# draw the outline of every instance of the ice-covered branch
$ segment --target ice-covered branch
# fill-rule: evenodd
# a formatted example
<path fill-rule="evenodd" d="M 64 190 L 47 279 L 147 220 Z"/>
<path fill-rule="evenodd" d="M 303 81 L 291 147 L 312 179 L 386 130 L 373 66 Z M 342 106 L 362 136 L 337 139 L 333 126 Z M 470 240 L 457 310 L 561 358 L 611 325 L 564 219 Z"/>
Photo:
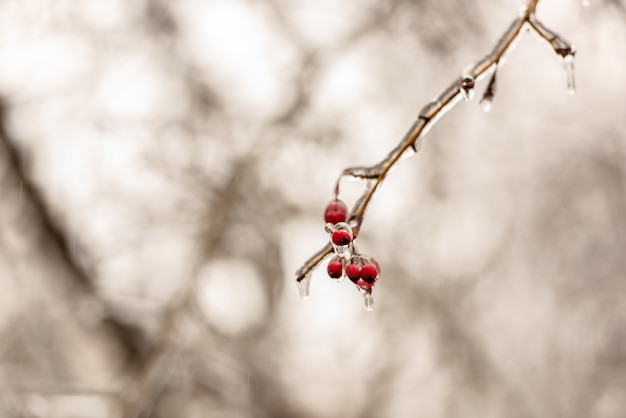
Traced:
<path fill-rule="evenodd" d="M 434 99 L 420 110 L 416 119 L 398 145 L 387 154 L 383 160 L 372 166 L 349 167 L 343 170 L 335 183 L 334 194 L 335 199 L 339 199 L 342 178 L 346 177 L 365 180 L 365 188 L 347 216 L 347 225 L 351 228 L 352 240 L 357 238 L 366 208 L 382 182 L 391 169 L 403 156 L 415 154 L 420 148 L 422 139 L 431 127 L 445 114 L 459 102 L 472 100 L 476 83 L 490 74 L 492 75 L 481 102 L 481 107 L 486 111 L 490 110 L 495 92 L 496 72 L 502 66 L 507 55 L 513 48 L 525 31 L 530 30 L 548 43 L 563 62 L 566 73 L 568 91 L 573 94 L 574 88 L 573 60 L 575 51 L 572 45 L 542 23 L 536 18 L 535 13 L 539 0 L 530 0 L 521 10 L 519 14 L 511 23 L 489 53 L 475 63 L 466 68 L 461 74 Z M 308 297 L 311 271 L 329 255 L 333 253 L 334 245 L 327 244 L 296 271 L 296 278 L 301 297 Z"/>

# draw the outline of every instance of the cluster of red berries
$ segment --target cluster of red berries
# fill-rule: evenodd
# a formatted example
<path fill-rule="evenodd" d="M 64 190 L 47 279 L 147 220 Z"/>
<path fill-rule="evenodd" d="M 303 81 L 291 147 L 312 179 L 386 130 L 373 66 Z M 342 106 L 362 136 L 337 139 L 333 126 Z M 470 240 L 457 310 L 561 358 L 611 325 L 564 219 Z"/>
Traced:
<path fill-rule="evenodd" d="M 334 254 L 327 266 L 327 272 L 330 278 L 340 281 L 347 276 L 354 283 L 364 296 L 366 308 L 372 309 L 371 291 L 379 277 L 380 264 L 372 257 L 361 254 L 354 244 L 352 229 L 346 221 L 348 212 L 346 206 L 341 200 L 335 199 L 328 204 L 325 211 L 326 230 L 330 235 L 330 239 L 334 250 Z"/>

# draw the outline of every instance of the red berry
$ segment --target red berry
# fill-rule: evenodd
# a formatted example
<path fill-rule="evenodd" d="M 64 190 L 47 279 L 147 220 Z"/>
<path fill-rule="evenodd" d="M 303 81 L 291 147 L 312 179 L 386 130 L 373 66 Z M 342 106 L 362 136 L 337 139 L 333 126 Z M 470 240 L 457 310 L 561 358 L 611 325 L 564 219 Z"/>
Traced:
<path fill-rule="evenodd" d="M 355 283 L 360 288 L 367 291 L 373 289 L 371 288 L 375 285 L 372 283 L 368 283 L 362 279 L 358 279 Z"/>
<path fill-rule="evenodd" d="M 333 243 L 334 244 L 340 246 L 344 246 L 348 245 L 351 241 L 351 236 L 349 232 L 344 230 L 337 230 L 332 233 L 331 239 Z"/>
<path fill-rule="evenodd" d="M 341 200 L 335 199 L 328 204 L 325 211 L 324 218 L 326 223 L 330 223 L 335 224 L 341 222 L 345 222 L 347 218 L 347 208 L 345 204 Z"/>
<path fill-rule="evenodd" d="M 359 278 L 365 282 L 366 283 L 372 285 L 374 284 L 378 276 L 378 271 L 374 265 L 370 264 L 366 264 L 360 268 Z"/>
<path fill-rule="evenodd" d="M 354 282 L 355 283 L 359 280 L 361 267 L 356 264 L 348 264 L 346 267 L 346 274 L 350 280 Z"/>
<path fill-rule="evenodd" d="M 343 266 L 341 262 L 339 261 L 332 261 L 328 264 L 327 269 L 328 276 L 334 279 L 340 278 L 342 276 L 343 272 Z"/>

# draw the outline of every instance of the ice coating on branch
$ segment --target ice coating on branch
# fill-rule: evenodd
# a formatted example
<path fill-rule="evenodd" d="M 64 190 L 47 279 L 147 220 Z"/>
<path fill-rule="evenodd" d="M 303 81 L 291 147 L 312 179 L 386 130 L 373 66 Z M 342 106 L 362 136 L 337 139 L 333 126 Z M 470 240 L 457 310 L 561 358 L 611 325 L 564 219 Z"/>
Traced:
<path fill-rule="evenodd" d="M 576 86 L 575 85 L 574 57 L 574 53 L 572 52 L 563 57 L 562 60 L 563 69 L 565 73 L 566 77 L 566 84 L 568 93 L 572 95 L 575 93 Z"/>
<path fill-rule="evenodd" d="M 434 100 L 423 106 L 419 113 L 418 118 L 422 118 L 428 120 L 433 116 L 436 111 L 438 107 L 438 102 Z"/>
<path fill-rule="evenodd" d="M 427 115 L 422 113 L 425 109 L 427 111 L 431 110 L 429 106 L 425 106 L 422 110 L 410 128 L 406 133 L 398 147 L 397 146 L 398 152 L 401 152 L 400 160 L 403 160 L 416 154 L 420 150 L 425 128 L 430 120 Z M 405 144 L 409 146 L 405 148 Z"/>
<path fill-rule="evenodd" d="M 351 167 L 344 170 L 342 174 L 344 176 L 355 178 L 369 179 L 376 178 L 380 175 L 381 169 L 377 166 L 372 167 Z"/>

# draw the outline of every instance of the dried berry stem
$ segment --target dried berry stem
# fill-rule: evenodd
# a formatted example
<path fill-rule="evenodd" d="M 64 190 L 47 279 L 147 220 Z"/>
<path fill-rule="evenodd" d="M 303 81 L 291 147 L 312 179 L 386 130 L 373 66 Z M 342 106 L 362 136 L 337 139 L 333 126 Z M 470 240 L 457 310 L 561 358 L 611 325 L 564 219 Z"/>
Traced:
<path fill-rule="evenodd" d="M 530 0 L 522 10 L 519 17 L 515 18 L 488 54 L 469 67 L 438 96 L 421 109 L 416 119 L 399 144 L 387 154 L 383 160 L 372 166 L 351 167 L 344 169 L 335 183 L 334 192 L 335 199 L 339 196 L 341 180 L 345 177 L 367 180 L 364 192 L 357 200 L 348 217 L 348 221 L 352 227 L 355 239 L 358 234 L 366 208 L 380 185 L 390 170 L 401 158 L 406 153 L 414 153 L 419 150 L 422 138 L 439 119 L 465 97 L 466 101 L 471 99 L 475 83 L 486 76 L 491 71 L 503 65 L 505 56 L 514 46 L 525 30 L 530 29 L 547 42 L 560 57 L 573 56 L 574 48 L 559 35 L 545 27 L 535 16 L 536 8 L 540 0 Z M 296 281 L 301 281 L 332 251 L 332 247 L 328 244 L 304 264 L 296 273 Z"/>

